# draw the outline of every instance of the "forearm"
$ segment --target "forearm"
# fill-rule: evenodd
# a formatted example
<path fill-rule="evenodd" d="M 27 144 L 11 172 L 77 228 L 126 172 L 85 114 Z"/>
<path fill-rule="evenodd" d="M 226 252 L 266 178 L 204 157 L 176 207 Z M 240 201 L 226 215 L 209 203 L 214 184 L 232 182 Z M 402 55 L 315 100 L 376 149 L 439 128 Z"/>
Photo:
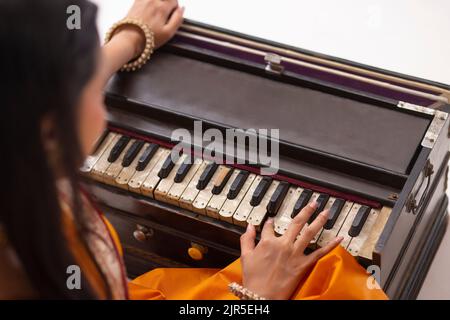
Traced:
<path fill-rule="evenodd" d="M 175 33 L 183 21 L 184 8 L 179 8 L 177 0 L 166 0 L 162 1 L 150 0 L 136 0 L 126 17 L 141 21 L 148 26 L 154 35 L 154 49 L 158 48 L 168 41 Z M 123 27 L 118 30 L 107 44 L 102 47 L 101 74 L 104 86 L 113 74 L 119 70 L 122 66 L 138 57 L 143 52 L 145 45 L 145 38 L 143 33 L 135 27 Z"/>
<path fill-rule="evenodd" d="M 104 86 L 107 83 L 111 76 L 119 70 L 123 65 L 137 57 L 142 52 L 145 40 L 143 36 L 138 32 L 132 29 L 124 29 L 114 35 L 110 41 L 102 47 L 102 75 Z"/>

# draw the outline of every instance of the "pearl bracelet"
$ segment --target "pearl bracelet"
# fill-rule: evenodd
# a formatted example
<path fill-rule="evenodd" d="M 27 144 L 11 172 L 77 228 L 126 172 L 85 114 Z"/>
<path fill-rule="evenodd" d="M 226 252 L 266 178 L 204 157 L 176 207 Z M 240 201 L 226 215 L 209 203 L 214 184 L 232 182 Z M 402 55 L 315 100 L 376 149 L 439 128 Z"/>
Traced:
<path fill-rule="evenodd" d="M 266 300 L 266 298 L 260 296 L 247 289 L 235 282 L 233 282 L 228 285 L 230 292 L 234 294 L 237 297 L 242 300 Z"/>
<path fill-rule="evenodd" d="M 147 25 L 140 21 L 133 19 L 123 19 L 113 25 L 107 33 L 105 37 L 105 44 L 109 42 L 119 27 L 127 25 L 137 26 L 145 36 L 145 47 L 141 55 L 136 59 L 124 65 L 120 70 L 123 71 L 134 71 L 139 69 L 143 67 L 150 58 L 155 46 L 154 39 L 154 34 Z"/>

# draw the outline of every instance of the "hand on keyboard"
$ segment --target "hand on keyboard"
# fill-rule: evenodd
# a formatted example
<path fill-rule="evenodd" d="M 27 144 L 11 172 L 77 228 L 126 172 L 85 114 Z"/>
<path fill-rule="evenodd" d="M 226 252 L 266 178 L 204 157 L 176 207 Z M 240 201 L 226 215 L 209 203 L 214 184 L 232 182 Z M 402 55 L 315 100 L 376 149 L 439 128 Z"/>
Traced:
<path fill-rule="evenodd" d="M 284 235 L 277 237 L 274 232 L 273 219 L 268 219 L 263 228 L 260 242 L 255 246 L 256 231 L 253 225 L 248 224 L 247 230 L 241 237 L 241 258 L 243 273 L 243 286 L 257 294 L 268 299 L 289 299 L 298 284 L 312 265 L 319 259 L 339 244 L 344 239 L 340 237 L 336 238 L 325 246 L 306 256 L 304 252 L 310 242 L 326 223 L 328 218 L 328 210 L 321 212 L 309 226 L 307 222 L 317 209 L 317 203 L 313 202 L 303 208 L 300 213 L 292 221 Z"/>

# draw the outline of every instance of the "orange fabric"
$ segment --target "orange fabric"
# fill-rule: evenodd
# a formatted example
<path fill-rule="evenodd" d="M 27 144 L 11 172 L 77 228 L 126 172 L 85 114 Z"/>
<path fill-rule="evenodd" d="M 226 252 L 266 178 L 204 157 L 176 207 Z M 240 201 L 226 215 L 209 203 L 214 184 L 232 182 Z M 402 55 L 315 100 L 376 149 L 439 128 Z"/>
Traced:
<path fill-rule="evenodd" d="M 241 283 L 241 267 L 239 259 L 222 270 L 214 269 L 180 269 L 176 268 L 170 269 L 155 269 L 135 279 L 129 283 L 130 299 L 170 299 L 193 300 L 216 299 L 237 299 L 234 295 L 228 292 L 228 283 L 233 282 Z M 316 300 L 323 299 L 388 299 L 381 289 L 370 289 L 366 286 L 368 274 L 344 248 L 338 247 L 318 261 L 309 274 L 298 287 L 292 298 L 297 300 L 306 299 Z"/>
<path fill-rule="evenodd" d="M 63 212 L 62 217 L 63 231 L 68 243 L 68 244 L 75 259 L 85 273 L 87 279 L 90 285 L 100 299 L 106 299 L 108 290 L 104 281 L 87 248 L 80 238 L 72 215 L 71 210 L 66 202 L 60 201 L 61 207 Z M 114 230 L 110 226 L 109 231 Z"/>
<path fill-rule="evenodd" d="M 137 300 L 143 300 L 147 299 L 156 300 L 166 299 L 173 300 L 229 300 L 237 298 L 228 291 L 228 283 L 233 282 L 242 283 L 240 258 L 223 269 L 197 268 L 159 268 L 146 273 L 129 282 L 129 291 L 130 299 Z M 350 299 L 388 299 L 381 289 L 369 289 L 367 285 L 369 275 L 343 247 L 339 246 L 328 254 L 320 259 L 312 269 L 309 274 L 299 285 L 293 295 L 292 299 L 301 300 Z M 118 235 L 110 223 L 104 218 L 113 238 L 122 253 L 122 250 Z"/>
<path fill-rule="evenodd" d="M 106 225 L 113 240 L 116 245 L 118 251 L 121 256 L 123 256 L 123 249 L 120 242 L 120 239 L 116 231 L 109 221 L 104 215 L 101 215 L 102 218 Z"/>

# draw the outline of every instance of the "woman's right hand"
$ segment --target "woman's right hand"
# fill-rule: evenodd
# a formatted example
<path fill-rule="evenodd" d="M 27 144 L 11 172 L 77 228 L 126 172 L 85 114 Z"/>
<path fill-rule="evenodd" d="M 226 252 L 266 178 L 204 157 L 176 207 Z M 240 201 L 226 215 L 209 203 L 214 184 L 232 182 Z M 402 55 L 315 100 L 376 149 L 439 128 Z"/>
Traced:
<path fill-rule="evenodd" d="M 243 273 L 243 286 L 262 297 L 269 299 L 289 299 L 301 280 L 316 261 L 329 252 L 342 241 L 342 237 L 336 238 L 327 245 L 305 256 L 304 252 L 310 242 L 327 221 L 328 210 L 321 212 L 310 225 L 305 225 L 318 206 L 313 202 L 306 206 L 292 221 L 284 235 L 277 237 L 274 232 L 273 219 L 268 219 L 263 228 L 260 242 L 255 246 L 256 231 L 254 227 L 249 224 L 246 231 L 241 237 L 241 261 Z M 297 238 L 301 230 L 301 235 Z"/>

